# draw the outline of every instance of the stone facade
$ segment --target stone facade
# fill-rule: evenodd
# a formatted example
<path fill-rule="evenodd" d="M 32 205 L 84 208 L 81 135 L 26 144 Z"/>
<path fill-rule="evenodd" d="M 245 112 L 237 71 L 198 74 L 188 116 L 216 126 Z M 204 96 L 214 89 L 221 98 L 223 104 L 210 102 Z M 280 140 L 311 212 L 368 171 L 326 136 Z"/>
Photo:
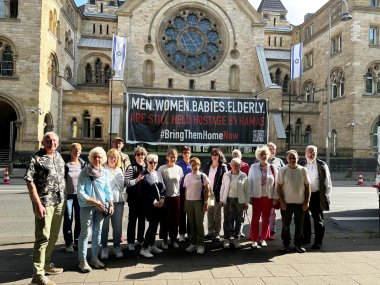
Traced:
<path fill-rule="evenodd" d="M 110 105 L 112 96 L 113 111 L 119 124 L 112 135 L 125 137 L 126 109 L 124 94 L 128 92 L 248 98 L 267 98 L 270 103 L 270 114 L 280 112 L 292 147 L 303 153 L 306 145 L 311 143 L 317 145 L 321 153 L 325 151 L 327 112 L 326 96 L 328 71 L 332 74 L 331 92 L 334 97 L 331 101 L 331 155 L 339 157 L 373 157 L 376 152 L 373 136 L 373 131 L 379 116 L 378 108 L 380 95 L 375 83 L 380 76 L 379 39 L 371 45 L 368 36 L 371 28 L 380 30 L 380 7 L 369 7 L 369 1 L 347 0 L 353 20 L 341 23 L 338 18 L 342 8 L 340 1 L 330 1 L 299 26 L 295 27 L 286 20 L 287 10 L 256 10 L 245 0 L 226 1 L 178 0 L 165 0 L 91 1 L 77 8 L 73 0 L 57 0 L 45 1 L 28 0 L 19 2 L 17 18 L 0 17 L 0 42 L 12 47 L 14 70 L 12 76 L 0 76 L 0 113 L 10 113 L 9 117 L 1 117 L 6 123 L 13 122 L 14 136 L 11 140 L 15 153 L 30 152 L 37 148 L 45 131 L 53 130 L 60 135 L 63 151 L 73 142 L 80 142 L 86 150 L 98 145 L 107 147 L 109 143 Z M 165 61 L 159 47 L 163 31 L 162 24 L 168 17 L 182 9 L 199 9 L 212 15 L 220 24 L 225 52 L 216 66 L 208 71 L 197 74 L 189 74 L 176 70 Z M 128 38 L 127 56 L 123 79 L 114 79 L 110 89 L 111 43 L 113 33 Z M 304 72 L 302 78 L 290 83 L 290 45 L 301 41 L 304 46 Z M 270 116 L 269 139 L 278 145 L 279 152 L 283 152 L 287 147 L 286 139 L 278 139 L 272 116 Z M 259 65 L 258 46 L 265 48 L 267 71 Z M 372 72 L 373 90 L 366 89 L 368 70 Z M 329 71 L 327 66 L 331 39 L 334 40 L 334 49 L 331 53 Z M 264 78 L 266 71 L 274 84 L 265 87 Z M 6 148 L 9 139 L 5 138 L 1 144 L 0 149 Z M 329 13 L 333 16 L 329 39 Z M 189 80 L 194 80 L 195 88 L 189 89 Z M 168 87 L 169 78 L 173 85 L 172 89 Z M 214 89 L 210 88 L 211 82 L 216 85 Z M 289 120 L 289 98 L 291 99 Z"/>

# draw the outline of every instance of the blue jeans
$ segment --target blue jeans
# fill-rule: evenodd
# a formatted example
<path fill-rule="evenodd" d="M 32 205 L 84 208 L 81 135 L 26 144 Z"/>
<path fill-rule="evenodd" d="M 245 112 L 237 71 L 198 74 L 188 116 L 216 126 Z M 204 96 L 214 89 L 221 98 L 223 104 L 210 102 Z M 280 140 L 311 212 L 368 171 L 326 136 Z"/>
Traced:
<path fill-rule="evenodd" d="M 101 237 L 101 233 L 104 217 L 101 212 L 97 210 L 93 205 L 89 207 L 81 207 L 81 213 L 80 217 L 81 223 L 81 232 L 78 241 L 78 258 L 81 262 L 81 260 L 85 260 L 87 255 L 88 241 L 89 236 L 92 235 L 91 245 L 91 256 L 96 258 L 99 252 Z"/>
<path fill-rule="evenodd" d="M 124 202 L 115 202 L 114 204 L 113 202 L 114 208 L 114 212 L 112 216 L 107 216 L 104 220 L 102 229 L 101 240 L 102 247 L 105 248 L 107 247 L 108 239 L 109 228 L 110 220 L 111 220 L 113 232 L 113 246 L 115 247 L 119 247 L 121 242 L 122 230 L 122 224 L 124 209 Z"/>
<path fill-rule="evenodd" d="M 78 201 L 77 195 L 75 194 L 68 194 L 67 197 L 66 206 L 64 214 L 63 227 L 63 233 L 66 247 L 73 244 L 74 241 L 76 245 L 78 243 L 78 239 L 80 232 L 80 207 Z M 74 234 L 73 236 L 72 225 L 75 218 Z"/>

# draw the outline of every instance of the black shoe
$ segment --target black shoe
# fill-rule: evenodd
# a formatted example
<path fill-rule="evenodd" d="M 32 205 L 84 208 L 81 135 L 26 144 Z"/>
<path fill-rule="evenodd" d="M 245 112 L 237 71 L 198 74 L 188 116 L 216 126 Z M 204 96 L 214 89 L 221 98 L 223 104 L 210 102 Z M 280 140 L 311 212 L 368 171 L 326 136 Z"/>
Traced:
<path fill-rule="evenodd" d="M 281 248 L 281 251 L 284 252 L 290 252 L 290 246 L 285 244 L 283 244 Z"/>
<path fill-rule="evenodd" d="M 300 246 L 294 246 L 294 249 L 299 253 L 305 253 L 306 251 L 306 249 Z"/>
<path fill-rule="evenodd" d="M 320 250 L 321 248 L 322 247 L 318 244 L 314 243 L 311 247 L 312 250 Z"/>
<path fill-rule="evenodd" d="M 220 236 L 218 235 L 213 238 L 213 242 L 220 242 L 221 240 Z"/>
<path fill-rule="evenodd" d="M 208 234 L 204 236 L 204 240 L 213 240 L 214 239 L 214 235 L 212 234 Z"/>

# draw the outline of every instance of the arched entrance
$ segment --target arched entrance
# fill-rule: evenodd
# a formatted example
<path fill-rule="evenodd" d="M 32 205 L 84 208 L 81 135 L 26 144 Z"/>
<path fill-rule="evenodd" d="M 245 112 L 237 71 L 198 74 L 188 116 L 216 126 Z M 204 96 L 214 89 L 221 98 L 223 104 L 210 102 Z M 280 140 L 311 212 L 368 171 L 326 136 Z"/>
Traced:
<path fill-rule="evenodd" d="M 2 156 L 4 156 L 6 152 L 10 158 L 13 151 L 15 147 L 15 143 L 17 136 L 17 129 L 14 124 L 17 119 L 17 115 L 13 107 L 6 102 L 0 100 L 0 129 L 2 132 L 0 138 L 0 151 Z"/>

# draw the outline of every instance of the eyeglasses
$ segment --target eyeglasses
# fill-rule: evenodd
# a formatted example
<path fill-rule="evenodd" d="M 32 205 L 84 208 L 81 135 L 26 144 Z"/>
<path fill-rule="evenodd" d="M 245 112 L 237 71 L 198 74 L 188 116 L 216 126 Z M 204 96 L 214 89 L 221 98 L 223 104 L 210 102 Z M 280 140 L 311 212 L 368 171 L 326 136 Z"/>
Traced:
<path fill-rule="evenodd" d="M 210 155 L 215 156 L 219 156 L 219 153 L 213 153 Z"/>
<path fill-rule="evenodd" d="M 134 156 L 144 156 L 146 154 L 142 153 L 138 153 Z"/>
<path fill-rule="evenodd" d="M 158 162 L 156 161 L 148 161 L 149 164 L 158 164 Z"/>

